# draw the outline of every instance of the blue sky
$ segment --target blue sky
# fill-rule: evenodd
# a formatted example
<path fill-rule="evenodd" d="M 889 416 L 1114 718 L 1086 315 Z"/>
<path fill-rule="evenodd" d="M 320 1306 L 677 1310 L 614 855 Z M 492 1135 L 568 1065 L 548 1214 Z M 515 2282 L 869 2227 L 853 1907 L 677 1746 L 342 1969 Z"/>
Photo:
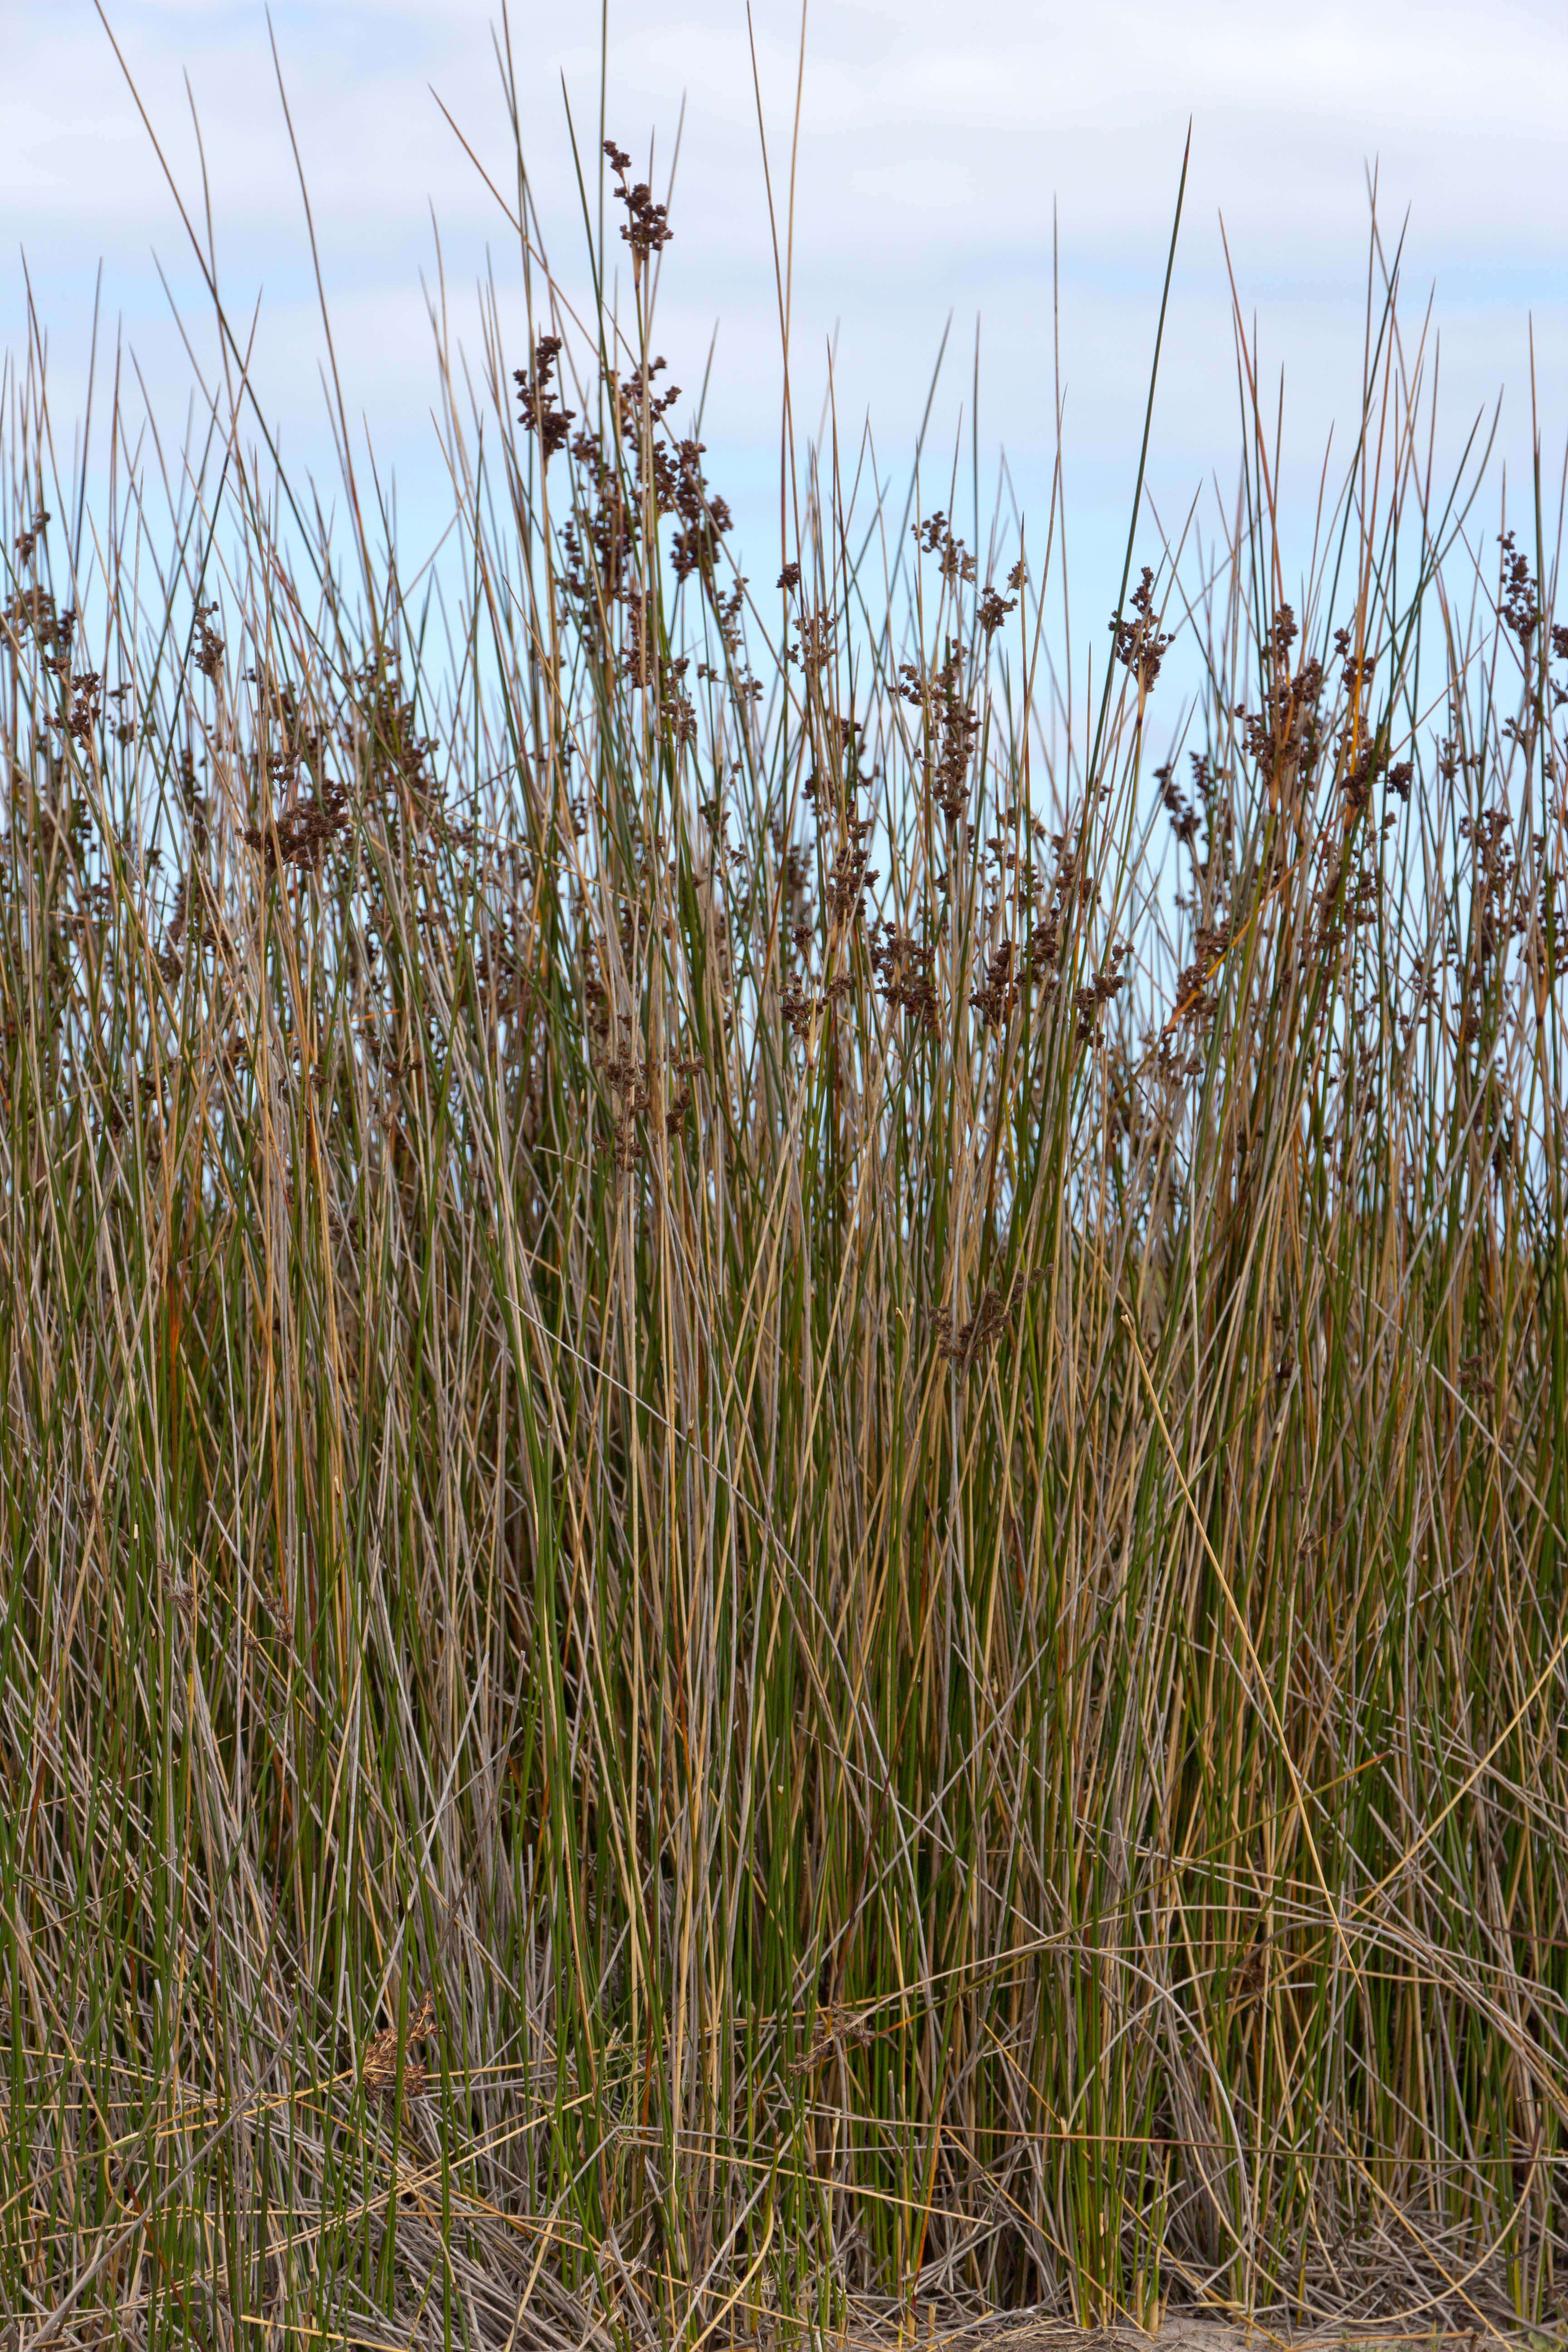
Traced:
<path fill-rule="evenodd" d="M 1337 0 L 1298 13 L 1227 1 L 813 0 L 807 19 L 796 202 L 794 325 L 799 415 L 815 424 L 833 339 L 840 432 L 851 439 L 868 413 L 884 474 L 902 478 L 944 324 L 953 322 L 932 437 L 948 448 L 970 401 L 978 318 L 983 473 L 1005 446 L 1021 498 L 1042 519 L 1053 447 L 1051 215 L 1058 218 L 1068 476 L 1091 586 L 1127 505 L 1173 202 L 1189 118 L 1194 154 L 1157 419 L 1152 484 L 1163 512 L 1175 517 L 1206 478 L 1235 478 L 1236 383 L 1222 216 L 1238 287 L 1271 383 L 1282 367 L 1297 510 L 1316 481 L 1329 425 L 1349 425 L 1359 380 L 1371 167 L 1391 245 L 1408 214 L 1405 271 L 1413 329 L 1432 292 L 1448 446 L 1503 391 L 1503 448 L 1516 475 L 1529 462 L 1531 322 L 1548 468 L 1560 465 L 1568 415 L 1568 12 L 1559 0 Z M 438 223 L 455 337 L 477 349 L 471 288 L 490 255 L 523 358 L 514 247 L 503 217 L 441 115 L 434 88 L 504 186 L 512 173 L 492 41 L 500 0 L 277 0 L 271 18 L 308 175 L 350 413 L 364 413 L 416 535 L 439 515 L 443 483 L 430 418 L 436 382 L 426 303 Z M 0 341 L 15 352 L 26 331 L 22 254 L 51 344 L 51 401 L 58 427 L 80 402 L 94 275 L 102 260 L 106 321 L 121 320 L 164 424 L 179 432 L 191 377 L 152 256 L 188 305 L 198 352 L 213 349 L 175 210 L 91 0 L 2 0 L 7 58 L 0 106 Z M 776 450 L 780 338 L 744 0 L 611 0 L 606 126 L 661 181 L 686 105 L 658 336 L 676 380 L 695 390 L 717 329 L 707 424 L 710 474 L 752 534 L 765 536 Z M 104 0 L 109 16 L 186 197 L 201 201 L 185 73 L 203 126 L 221 272 L 237 312 L 262 296 L 256 382 L 294 454 L 325 465 L 321 331 L 264 9 L 253 0 Z M 528 157 L 553 261 L 569 288 L 584 282 L 562 83 L 591 147 L 597 125 L 600 8 L 583 0 L 515 0 L 510 15 Z M 798 0 L 754 0 L 755 57 L 776 190 L 786 178 L 801 30 Z"/>

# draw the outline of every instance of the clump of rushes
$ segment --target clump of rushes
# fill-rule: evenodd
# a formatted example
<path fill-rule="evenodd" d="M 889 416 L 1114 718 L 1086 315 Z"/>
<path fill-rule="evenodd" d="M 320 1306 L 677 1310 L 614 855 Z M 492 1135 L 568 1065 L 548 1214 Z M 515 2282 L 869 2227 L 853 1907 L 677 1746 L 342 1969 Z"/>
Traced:
<path fill-rule="evenodd" d="M 154 478 L 121 412 L 96 527 L 68 533 L 36 353 L 8 380 L 0 674 L 0 1490 L 5 1557 L 0 1805 L 0 2299 L 28 2341 L 134 2343 L 691 2344 L 1039 2303 L 1099 2324 L 1190 2303 L 1301 2325 L 1378 2318 L 1406 2331 L 1552 2315 L 1568 2257 L 1568 1815 L 1562 950 L 1567 649 L 1540 527 L 1477 536 L 1415 468 L 1428 437 L 1384 308 L 1363 438 L 1320 570 L 1286 603 L 1261 420 L 1248 414 L 1239 530 L 1195 591 L 1161 551 L 1116 616 L 1095 756 L 1047 683 L 1060 532 L 1026 566 L 982 563 L 933 512 L 881 581 L 849 551 L 889 544 L 803 458 L 776 603 L 754 604 L 651 328 L 678 223 L 611 142 L 637 312 L 574 331 L 529 219 L 516 382 L 492 303 L 487 436 L 444 383 L 461 607 L 443 655 L 358 524 L 359 604 L 234 424 Z"/>

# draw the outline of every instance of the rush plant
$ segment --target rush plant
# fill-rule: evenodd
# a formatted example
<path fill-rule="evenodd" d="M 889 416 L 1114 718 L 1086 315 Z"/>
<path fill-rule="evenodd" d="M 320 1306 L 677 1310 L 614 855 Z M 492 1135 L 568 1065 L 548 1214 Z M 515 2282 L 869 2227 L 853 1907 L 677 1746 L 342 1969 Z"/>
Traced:
<path fill-rule="evenodd" d="M 315 532 L 226 392 L 164 490 L 115 407 L 100 504 L 56 474 L 37 350 L 5 379 L 0 640 L 0 2300 L 26 2344 L 713 2345 L 1035 2304 L 1096 2324 L 1164 2308 L 1479 2327 L 1552 2315 L 1567 2254 L 1568 1818 L 1563 940 L 1568 650 L 1545 512 L 1484 522 L 1479 462 L 1447 494 L 1426 463 L 1431 372 L 1382 276 L 1349 463 L 1308 565 L 1286 544 L 1246 340 L 1238 504 L 1198 566 L 1141 522 L 1089 709 L 1059 667 L 1060 510 L 1003 555 L 974 552 L 914 478 L 909 514 L 868 509 L 836 443 L 784 452 L 788 537 L 756 584 L 653 331 L 680 223 L 611 142 L 587 328 L 563 302 L 521 180 L 514 290 L 492 296 L 479 394 L 442 368 L 452 560 L 416 602 L 344 453 L 347 539 Z"/>

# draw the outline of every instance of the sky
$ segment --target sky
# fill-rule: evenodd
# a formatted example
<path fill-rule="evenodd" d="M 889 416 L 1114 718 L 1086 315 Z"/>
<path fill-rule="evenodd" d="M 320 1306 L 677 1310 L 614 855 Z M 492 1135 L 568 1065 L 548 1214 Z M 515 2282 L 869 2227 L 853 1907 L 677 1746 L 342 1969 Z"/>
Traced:
<path fill-rule="evenodd" d="M 1274 400 L 1282 373 L 1287 513 L 1304 531 L 1331 425 L 1345 447 L 1360 390 L 1372 174 L 1386 249 L 1403 238 L 1407 334 L 1441 351 L 1440 452 L 1503 396 L 1499 447 L 1522 493 L 1531 452 L 1531 345 L 1544 466 L 1554 489 L 1568 429 L 1568 10 L 1560 0 L 1324 0 L 1309 11 L 1260 8 L 1255 0 L 609 0 L 605 127 L 664 188 L 679 132 L 657 342 L 690 394 L 712 358 L 703 428 L 710 480 L 735 509 L 753 575 L 776 560 L 780 338 L 767 195 L 784 202 L 798 82 L 792 326 L 797 420 L 815 431 L 832 353 L 840 446 L 853 446 L 868 417 L 883 480 L 904 481 L 944 330 L 952 329 L 932 413 L 925 507 L 951 505 L 946 472 L 961 432 L 965 454 L 955 511 L 967 523 L 974 387 L 984 510 L 1004 452 L 1018 503 L 1042 524 L 1056 450 L 1053 376 L 1058 331 L 1070 522 L 1093 603 L 1119 567 L 1184 141 L 1192 150 L 1154 421 L 1150 481 L 1157 516 L 1174 524 L 1205 483 L 1233 488 L 1238 440 L 1232 283 Z M 200 120 L 220 274 L 236 315 L 260 299 L 254 380 L 290 455 L 330 473 L 320 320 L 279 73 L 310 194 L 346 403 L 367 425 L 415 541 L 438 531 L 447 487 L 431 415 L 437 385 L 427 304 L 439 253 L 453 339 L 479 360 L 475 282 L 493 269 L 511 366 L 526 358 L 516 237 L 441 107 L 504 193 L 516 182 L 495 43 L 500 0 L 275 0 L 269 15 L 256 0 L 103 0 L 106 16 L 164 155 L 193 211 L 201 207 Z M 0 353 L 23 350 L 30 296 L 48 339 L 51 409 L 61 436 L 83 402 L 95 283 L 101 267 L 103 336 L 134 352 L 153 413 L 177 439 L 193 381 L 170 292 L 203 367 L 215 336 L 168 183 L 94 0 L 0 0 Z M 574 294 L 585 285 L 567 106 L 590 158 L 598 134 L 602 18 L 597 0 L 513 0 L 509 13 L 525 156 L 552 266 Z"/>

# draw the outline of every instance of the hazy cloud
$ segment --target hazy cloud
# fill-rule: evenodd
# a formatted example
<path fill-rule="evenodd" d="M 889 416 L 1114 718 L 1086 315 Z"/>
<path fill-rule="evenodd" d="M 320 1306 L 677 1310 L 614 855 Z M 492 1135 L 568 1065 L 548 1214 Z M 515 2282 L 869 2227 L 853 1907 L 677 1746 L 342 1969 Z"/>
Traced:
<path fill-rule="evenodd" d="M 815 421 L 836 334 L 840 428 L 872 415 L 883 467 L 902 470 L 944 325 L 955 320 L 951 372 L 936 413 L 947 442 L 970 398 L 976 316 L 980 316 L 980 434 L 988 473 L 1004 441 L 1026 488 L 1043 484 L 1052 436 L 1052 208 L 1059 223 L 1061 335 L 1071 457 L 1090 514 L 1126 494 L 1181 156 L 1190 118 L 1194 151 L 1161 398 L 1156 491 L 1173 505 L 1233 456 L 1236 390 L 1223 215 L 1237 289 L 1271 377 L 1283 365 L 1302 482 L 1313 480 L 1330 419 L 1348 424 L 1360 369 L 1370 168 L 1391 249 L 1405 218 L 1413 327 L 1431 284 L 1454 433 L 1502 384 L 1514 462 L 1528 446 L 1530 317 L 1549 446 L 1568 423 L 1568 250 L 1560 191 L 1568 185 L 1568 9 L 1512 0 L 1459 6 L 1371 0 L 1291 18 L 1234 0 L 1102 8 L 978 0 L 816 0 L 810 14 L 795 184 L 793 335 L 805 411 Z M 455 332 L 478 350 L 470 287 L 491 266 L 522 355 L 515 240 L 430 94 L 437 89 L 507 195 L 516 185 L 488 0 L 284 2 L 271 15 L 312 204 L 351 413 L 364 412 L 412 497 L 441 488 L 426 422 L 436 390 L 422 277 L 435 286 L 434 208 Z M 81 381 L 93 273 L 104 258 L 106 307 L 139 351 L 155 396 L 183 397 L 189 371 L 148 253 L 157 250 L 209 356 L 214 343 L 172 201 L 91 0 L 8 0 L 0 106 L 1 332 L 14 352 L 26 331 L 21 251 L 52 341 L 55 396 L 68 407 Z M 776 438 L 780 325 L 743 0 L 611 0 L 606 127 L 662 176 L 685 109 L 659 334 L 678 380 L 694 391 L 719 325 L 706 438 L 762 503 Z M 221 267 L 239 313 L 264 289 L 257 380 L 300 446 L 321 446 L 321 341 L 303 218 L 261 5 L 247 0 L 109 0 L 109 16 L 187 201 L 199 216 L 202 184 L 184 74 L 201 121 Z M 599 124 L 598 0 L 516 0 L 510 17 L 526 152 L 553 260 L 580 291 L 582 229 L 561 81 L 591 166 Z M 799 11 L 756 0 L 754 53 L 776 205 L 787 200 Z"/>

